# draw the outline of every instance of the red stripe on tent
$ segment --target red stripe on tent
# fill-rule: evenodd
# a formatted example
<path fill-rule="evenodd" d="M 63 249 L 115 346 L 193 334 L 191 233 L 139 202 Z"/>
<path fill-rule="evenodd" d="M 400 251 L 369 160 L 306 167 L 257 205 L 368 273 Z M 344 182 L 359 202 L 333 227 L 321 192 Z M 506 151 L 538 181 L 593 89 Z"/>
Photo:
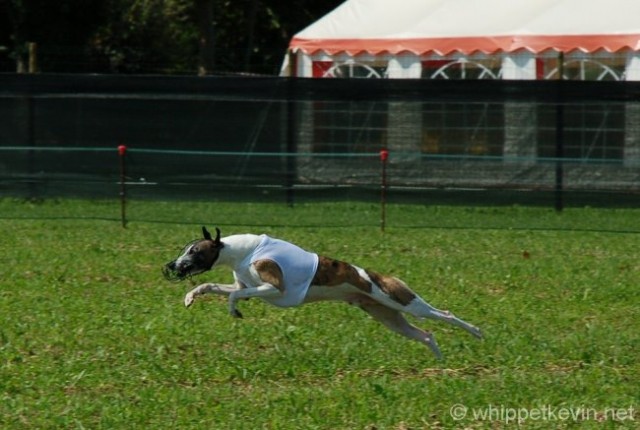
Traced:
<path fill-rule="evenodd" d="M 553 35 L 537 36 L 525 35 L 442 38 L 422 38 L 393 40 L 389 39 L 307 39 L 293 38 L 288 49 L 295 51 L 300 50 L 310 55 L 321 52 L 331 55 L 342 53 L 346 53 L 350 55 L 367 54 L 376 55 L 386 53 L 392 54 L 411 53 L 418 55 L 432 54 L 445 55 L 453 53 L 461 53 L 467 55 L 479 52 L 483 53 L 510 52 L 525 50 L 535 53 L 551 50 L 566 52 L 578 50 L 585 52 L 592 52 L 603 50 L 610 52 L 625 50 L 640 51 L 640 34 L 622 34 L 618 35 Z"/>

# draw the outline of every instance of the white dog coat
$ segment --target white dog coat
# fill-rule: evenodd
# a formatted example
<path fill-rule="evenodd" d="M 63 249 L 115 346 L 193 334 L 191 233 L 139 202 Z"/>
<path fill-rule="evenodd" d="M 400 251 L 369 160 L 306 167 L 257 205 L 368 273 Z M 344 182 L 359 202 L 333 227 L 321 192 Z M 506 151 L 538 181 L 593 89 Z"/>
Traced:
<path fill-rule="evenodd" d="M 271 304 L 280 307 L 292 307 L 300 305 L 305 297 L 318 266 L 318 255 L 304 250 L 298 246 L 282 240 L 272 238 L 263 234 L 262 239 L 254 251 L 247 256 L 240 266 L 234 270 L 234 277 L 248 287 L 258 287 L 260 280 L 251 271 L 252 265 L 255 261 L 265 259 L 274 261 L 282 271 L 285 290 L 281 297 L 261 298 Z"/>

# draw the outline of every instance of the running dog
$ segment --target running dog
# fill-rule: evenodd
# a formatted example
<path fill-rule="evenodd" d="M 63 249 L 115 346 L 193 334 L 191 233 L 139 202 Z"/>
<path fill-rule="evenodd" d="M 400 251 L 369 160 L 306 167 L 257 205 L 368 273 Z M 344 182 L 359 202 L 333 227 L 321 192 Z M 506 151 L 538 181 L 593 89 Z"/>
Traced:
<path fill-rule="evenodd" d="M 325 300 L 342 301 L 357 306 L 394 332 L 426 345 L 439 358 L 443 357 L 433 335 L 409 323 L 401 313 L 406 313 L 418 318 L 428 318 L 445 322 L 463 329 L 478 338 L 482 337 L 481 331 L 476 327 L 456 317 L 448 311 L 438 310 L 427 303 L 399 279 L 363 269 L 354 265 L 308 252 L 293 244 L 264 235 L 242 234 L 220 238 L 220 230 L 216 227 L 216 238 L 212 236 L 206 228 L 202 226 L 203 238 L 191 242 L 186 245 L 178 258 L 163 266 L 163 275 L 170 280 L 181 280 L 210 270 L 215 266 L 226 266 L 232 269 L 235 280 L 233 284 L 203 283 L 187 293 L 184 299 L 185 306 L 190 307 L 197 297 L 207 294 L 228 296 L 229 313 L 235 318 L 243 318 L 236 305 L 239 299 L 259 298 L 277 307 L 292 307 L 307 303 Z"/>

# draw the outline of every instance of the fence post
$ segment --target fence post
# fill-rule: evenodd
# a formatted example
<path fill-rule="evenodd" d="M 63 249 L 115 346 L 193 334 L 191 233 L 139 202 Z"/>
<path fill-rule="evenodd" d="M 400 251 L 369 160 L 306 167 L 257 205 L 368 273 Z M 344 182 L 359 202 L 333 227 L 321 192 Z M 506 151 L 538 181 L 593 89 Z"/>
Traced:
<path fill-rule="evenodd" d="M 30 149 L 27 153 L 27 169 L 29 178 L 27 187 L 28 187 L 27 193 L 30 199 L 37 199 L 39 196 L 35 177 L 36 155 L 35 146 L 36 148 L 35 129 L 35 98 L 31 95 L 26 96 L 26 139 L 27 145 Z"/>
<path fill-rule="evenodd" d="M 556 160 L 555 177 L 555 208 L 557 212 L 561 212 L 564 206 L 563 197 L 563 188 L 564 176 L 563 167 L 564 147 L 564 90 L 563 86 L 564 76 L 564 54 L 560 51 L 558 58 L 558 72 L 559 76 L 556 105 L 556 141 L 555 156 Z"/>
<path fill-rule="evenodd" d="M 380 158 L 382 166 L 381 183 L 381 231 L 384 232 L 386 225 L 386 201 L 387 179 L 387 174 L 386 169 L 388 157 L 389 154 L 387 149 L 381 149 L 380 152 Z"/>
<path fill-rule="evenodd" d="M 297 173 L 297 156 L 293 156 L 297 151 L 297 126 L 296 103 L 294 99 L 295 95 L 295 78 L 289 77 L 286 82 L 287 94 L 287 123 L 286 150 L 287 154 L 286 159 L 285 185 L 286 201 L 288 206 L 293 207 L 294 203 L 294 185 Z"/>
<path fill-rule="evenodd" d="M 125 155 L 127 150 L 127 146 L 122 144 L 117 147 L 119 156 L 120 164 L 120 191 L 121 213 L 121 219 L 122 227 L 126 229 L 126 187 L 125 183 L 126 179 L 126 168 Z"/>

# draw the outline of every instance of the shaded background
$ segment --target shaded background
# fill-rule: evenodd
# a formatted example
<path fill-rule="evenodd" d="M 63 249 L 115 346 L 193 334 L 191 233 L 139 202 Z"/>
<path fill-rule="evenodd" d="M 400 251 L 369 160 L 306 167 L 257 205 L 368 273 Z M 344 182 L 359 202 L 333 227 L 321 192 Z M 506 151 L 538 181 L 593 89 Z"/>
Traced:
<path fill-rule="evenodd" d="M 38 70 L 42 72 L 181 74 L 241 73 L 278 74 L 290 37 L 340 4 L 341 0 L 294 0 L 286 2 L 251 0 L 229 1 L 209 0 L 63 0 L 54 2 L 43 0 L 7 0 L 0 3 L 0 72 L 24 71 L 28 69 L 28 42 L 37 43 Z"/>

